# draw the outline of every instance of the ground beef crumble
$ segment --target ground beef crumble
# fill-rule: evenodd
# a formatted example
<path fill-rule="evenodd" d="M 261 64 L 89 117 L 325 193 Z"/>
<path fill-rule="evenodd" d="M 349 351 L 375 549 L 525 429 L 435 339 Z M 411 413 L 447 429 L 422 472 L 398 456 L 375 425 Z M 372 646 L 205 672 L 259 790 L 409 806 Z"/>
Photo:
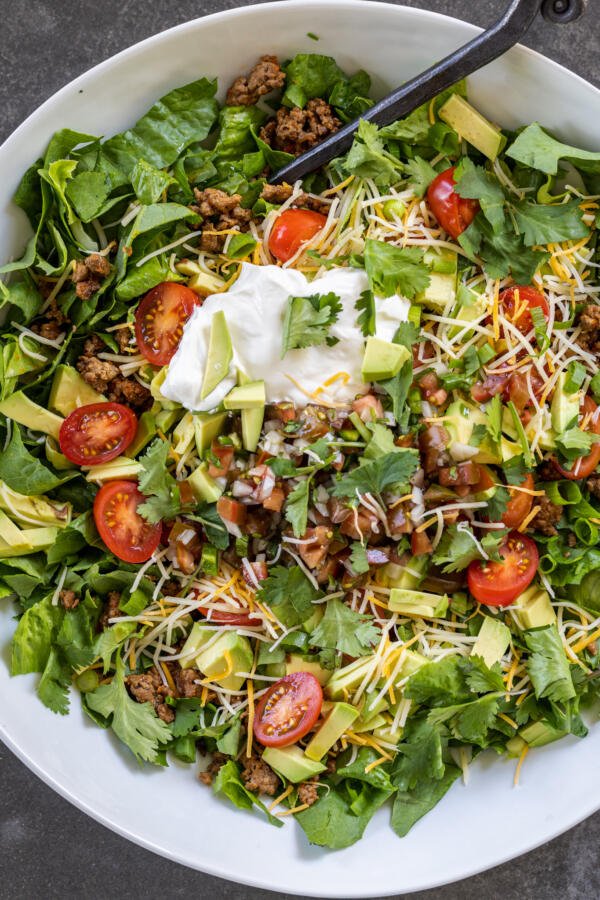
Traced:
<path fill-rule="evenodd" d="M 125 680 L 131 695 L 139 703 L 147 702 L 151 703 L 160 719 L 168 724 L 175 720 L 175 711 L 165 703 L 165 698 L 174 696 L 173 691 L 168 686 L 164 684 L 156 668 L 153 668 L 140 675 L 129 675 Z"/>
<path fill-rule="evenodd" d="M 540 509 L 530 524 L 533 529 L 547 536 L 552 536 L 557 534 L 556 525 L 561 518 L 562 514 L 562 507 L 551 502 L 545 493 L 536 499 Z"/>
<path fill-rule="evenodd" d="M 587 304 L 582 311 L 579 318 L 578 324 L 581 330 L 576 341 L 583 349 L 596 354 L 600 354 L 600 305 L 594 304 Z"/>
<path fill-rule="evenodd" d="M 241 206 L 241 194 L 230 195 L 220 189 L 208 188 L 200 191 L 197 187 L 194 191 L 196 202 L 191 209 L 201 215 L 204 221 L 204 227 L 200 242 L 201 249 L 211 252 L 217 252 L 222 251 L 227 235 L 213 233 L 235 228 L 243 232 L 248 230 L 249 224 L 252 219 L 252 211 Z"/>
<path fill-rule="evenodd" d="M 591 495 L 596 498 L 600 499 L 600 474 L 593 474 L 588 477 L 586 484 L 587 488 Z"/>
<path fill-rule="evenodd" d="M 227 106 L 250 106 L 255 104 L 259 98 L 284 86 L 286 74 L 281 70 L 277 57 L 269 55 L 264 55 L 247 75 L 239 76 L 232 84 L 228 90 L 225 101 Z"/>
<path fill-rule="evenodd" d="M 73 590 L 68 590 L 66 589 L 59 592 L 59 599 L 63 608 L 67 610 L 73 610 L 79 605 L 80 599 Z"/>
<path fill-rule="evenodd" d="M 109 619 L 118 617 L 122 615 L 119 605 L 121 597 L 121 593 L 116 591 L 110 591 L 105 606 L 98 623 L 98 628 L 100 632 L 109 626 Z"/>
<path fill-rule="evenodd" d="M 313 805 L 318 799 L 317 781 L 301 782 L 298 787 L 298 802 L 300 806 L 305 804 L 309 806 Z"/>
<path fill-rule="evenodd" d="M 280 205 L 289 200 L 293 193 L 294 188 L 290 185 L 285 183 L 276 185 L 265 184 L 261 193 L 261 198 L 267 202 Z M 294 199 L 293 203 L 291 204 L 293 208 L 304 208 L 327 215 L 331 204 L 317 197 L 312 196 L 304 192 L 300 192 Z"/>
<path fill-rule="evenodd" d="M 111 267 L 107 257 L 94 253 L 88 256 L 82 261 L 77 261 L 71 278 L 72 282 L 74 283 L 77 297 L 83 300 L 87 300 L 100 289 L 102 281 L 110 274 Z"/>
<path fill-rule="evenodd" d="M 201 697 L 202 689 L 202 685 L 197 683 L 202 677 L 199 671 L 193 668 L 185 669 L 178 667 L 174 674 L 174 679 L 177 690 L 179 696 L 186 698 Z"/>
<path fill-rule="evenodd" d="M 252 756 L 245 760 L 244 768 L 241 774 L 242 780 L 249 791 L 272 796 L 277 792 L 280 786 L 280 780 L 270 767 L 260 758 L 255 756 Z"/>
<path fill-rule="evenodd" d="M 219 752 L 215 752 L 212 757 L 211 761 L 206 769 L 199 774 L 200 781 L 207 786 L 211 785 L 214 778 L 218 773 L 220 769 L 228 760 L 227 756 Z"/>
<path fill-rule="evenodd" d="M 268 122 L 261 130 L 260 135 L 261 139 L 275 149 L 290 153 L 297 156 L 303 153 L 340 128 L 342 123 L 335 115 L 332 107 L 324 100 L 320 98 L 315 98 L 308 101 L 304 108 L 295 107 L 291 109 L 283 107 L 278 110 L 275 117 Z"/>
<path fill-rule="evenodd" d="M 98 354 L 108 349 L 102 340 L 94 334 L 85 341 L 83 354 L 79 358 L 76 364 L 76 368 L 86 382 L 98 392 L 106 395 L 108 400 L 126 404 L 141 412 L 150 405 L 152 397 L 149 390 L 132 377 L 124 378 L 115 364 L 109 361 L 99 359 Z M 128 346 L 130 336 L 129 329 L 120 329 L 114 334 L 121 335 L 126 331 L 126 343 L 122 343 L 123 338 L 117 338 L 120 347 Z"/>

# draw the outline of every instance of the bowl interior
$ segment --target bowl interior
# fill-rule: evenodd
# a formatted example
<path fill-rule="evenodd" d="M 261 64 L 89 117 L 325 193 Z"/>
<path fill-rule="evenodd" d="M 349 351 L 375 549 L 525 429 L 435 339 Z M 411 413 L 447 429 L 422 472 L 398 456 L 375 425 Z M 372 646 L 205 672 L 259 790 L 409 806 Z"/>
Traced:
<path fill-rule="evenodd" d="M 527 760 L 519 788 L 512 789 L 513 763 L 485 756 L 474 765 L 469 786 L 455 785 L 443 802 L 401 841 L 389 829 L 387 808 L 379 812 L 358 846 L 333 853 L 309 846 L 298 827 L 272 828 L 256 815 L 240 812 L 216 799 L 197 782 L 193 769 L 173 763 L 168 771 L 142 769 L 111 738 L 86 720 L 75 698 L 70 717 L 56 717 L 42 706 L 35 695 L 35 679 L 29 676 L 11 680 L 8 675 L 8 642 L 14 626 L 10 604 L 0 606 L 0 735 L 35 772 L 73 803 L 125 836 L 186 865 L 246 883 L 292 893 L 346 897 L 371 896 L 422 889 L 467 876 L 532 848 L 571 826 L 600 806 L 600 729 L 583 741 L 569 739 L 535 752 Z M 376 93 L 382 93 L 449 53 L 476 33 L 475 27 L 431 13 L 363 0 L 289 0 L 285 3 L 249 7 L 191 22 L 137 45 L 78 78 L 43 105 L 0 149 L 0 260 L 19 256 L 29 229 L 22 213 L 9 202 L 23 172 L 40 155 L 53 131 L 61 127 L 109 135 L 130 126 L 154 100 L 170 89 L 205 75 L 218 76 L 221 94 L 235 75 L 247 70 L 262 53 L 273 53 L 284 59 L 300 51 L 331 54 L 347 72 L 363 67 L 373 74 Z M 510 128 L 537 120 L 572 143 L 596 150 L 600 142 L 600 91 L 555 64 L 523 48 L 517 48 L 470 79 L 470 99 L 490 118 Z"/>

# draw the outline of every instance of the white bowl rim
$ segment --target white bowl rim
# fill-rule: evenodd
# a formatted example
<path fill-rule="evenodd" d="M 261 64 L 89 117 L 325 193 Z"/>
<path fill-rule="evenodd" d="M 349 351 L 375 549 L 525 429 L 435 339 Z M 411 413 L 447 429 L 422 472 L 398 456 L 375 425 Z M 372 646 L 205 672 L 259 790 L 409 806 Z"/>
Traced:
<path fill-rule="evenodd" d="M 472 38 L 482 32 L 483 28 L 446 14 L 379 0 L 271 0 L 271 2 L 236 7 L 185 21 L 148 37 L 124 49 L 86 70 L 53 93 L 24 119 L 0 146 L 0 164 L 4 154 L 10 152 L 10 146 L 32 122 L 59 98 L 107 70 L 124 57 L 132 57 L 161 42 L 165 35 L 171 35 L 195 28 L 199 22 L 223 20 L 253 15 L 254 9 L 277 11 L 285 4 L 285 8 L 304 8 L 308 7 L 330 9 L 334 1 L 337 10 L 370 7 L 397 8 L 407 15 L 429 20 L 433 23 L 458 22 Z M 198 871 L 236 883 L 271 891 L 279 891 L 266 880 L 244 877 L 206 861 L 199 865 L 127 829 L 116 820 L 99 812 L 90 804 L 73 793 L 45 770 L 28 752 L 11 738 L 7 726 L 0 721 L 0 738 L 22 763 L 54 791 L 85 814 L 124 838 L 162 857 Z M 402 889 L 403 893 L 432 889 L 463 880 L 506 863 L 543 845 L 574 827 L 600 809 L 600 795 L 583 809 L 579 808 L 570 818 L 548 828 L 544 834 L 515 851 L 500 852 L 494 861 L 483 865 L 475 862 L 454 878 L 432 878 L 420 885 Z M 600 89 L 566 67 L 535 50 L 520 43 L 516 45 L 520 52 L 542 61 L 557 72 L 565 73 L 583 87 L 600 95 Z M 374 896 L 360 889 L 355 893 L 336 893 L 335 889 L 327 894 L 303 891 L 287 884 L 284 889 L 288 894 L 350 898 Z M 378 896 L 393 896 L 399 889 L 391 889 L 382 893 L 378 891 Z"/>

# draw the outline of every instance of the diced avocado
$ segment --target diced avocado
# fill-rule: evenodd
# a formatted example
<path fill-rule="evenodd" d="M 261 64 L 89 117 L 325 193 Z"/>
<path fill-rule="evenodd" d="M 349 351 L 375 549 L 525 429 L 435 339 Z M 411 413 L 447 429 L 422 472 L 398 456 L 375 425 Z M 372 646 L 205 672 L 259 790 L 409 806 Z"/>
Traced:
<path fill-rule="evenodd" d="M 424 263 L 433 273 L 457 275 L 458 265 L 458 256 L 456 252 L 452 250 L 442 249 L 439 251 L 431 249 L 424 252 L 423 259 Z"/>
<path fill-rule="evenodd" d="M 325 692 L 330 699 L 335 700 L 340 700 L 347 699 L 350 694 L 359 686 L 369 671 L 373 664 L 374 656 L 370 655 L 358 659 L 334 672 L 325 687 Z"/>
<path fill-rule="evenodd" d="M 224 399 L 223 404 L 224 408 L 228 410 L 236 410 L 264 408 L 266 400 L 264 381 L 255 381 L 234 387 Z"/>
<path fill-rule="evenodd" d="M 415 301 L 437 312 L 445 310 L 448 305 L 454 303 L 456 299 L 456 275 L 431 272 L 429 276 L 430 280 L 427 287 L 416 295 Z"/>
<path fill-rule="evenodd" d="M 377 728 L 383 726 L 387 723 L 387 719 L 382 713 L 377 713 L 370 718 L 366 719 L 361 716 L 352 726 L 352 730 L 356 733 L 361 733 L 373 731 Z"/>
<path fill-rule="evenodd" d="M 469 143 L 490 160 L 494 161 L 505 145 L 506 141 L 499 128 L 484 117 L 462 97 L 454 92 L 438 111 L 439 118 L 456 131 L 458 135 Z"/>
<path fill-rule="evenodd" d="M 181 456 L 189 449 L 195 437 L 194 417 L 191 412 L 186 412 L 174 429 L 172 435 L 172 443 L 174 452 Z"/>
<path fill-rule="evenodd" d="M 232 342 L 224 312 L 220 310 L 213 314 L 207 352 L 206 361 L 200 397 L 204 399 L 215 389 L 228 374 L 233 354 Z"/>
<path fill-rule="evenodd" d="M 165 433 L 168 432 L 181 416 L 181 408 L 178 404 L 171 409 L 163 408 L 159 402 L 154 405 L 159 409 L 152 408 L 152 411 L 155 416 L 156 427 Z"/>
<path fill-rule="evenodd" d="M 57 443 L 54 438 L 47 436 L 44 444 L 45 454 L 48 461 L 55 469 L 62 471 L 76 468 L 75 464 L 66 458 L 60 451 Z"/>
<path fill-rule="evenodd" d="M 302 623 L 302 630 L 308 634 L 310 634 L 319 624 L 324 614 L 324 608 L 325 604 L 319 604 L 314 606 L 313 612 L 309 619 Z"/>
<path fill-rule="evenodd" d="M 376 382 L 394 377 L 399 371 L 405 362 L 412 358 L 411 353 L 404 345 L 392 343 L 370 335 L 367 340 L 361 370 L 361 376 L 364 382 Z"/>
<path fill-rule="evenodd" d="M 249 672 L 253 663 L 253 654 L 251 645 L 247 638 L 232 631 L 222 633 L 214 643 L 200 652 L 195 661 L 197 667 L 207 679 L 214 680 L 218 685 L 226 690 L 238 691 L 246 680 L 245 676 L 235 674 L 239 672 Z"/>
<path fill-rule="evenodd" d="M 142 470 L 141 464 L 137 461 L 126 456 L 119 456 L 113 460 L 89 468 L 86 475 L 86 481 L 93 483 L 103 483 L 107 481 L 122 480 L 135 480 Z"/>
<path fill-rule="evenodd" d="M 534 584 L 518 596 L 514 603 L 515 607 L 515 616 L 520 627 L 524 630 L 541 627 L 552 624 L 556 621 L 556 614 L 552 605 L 547 591 Z"/>
<path fill-rule="evenodd" d="M 199 502 L 205 502 L 209 503 L 216 502 L 223 492 L 223 489 L 217 481 L 208 474 L 208 465 L 204 460 L 188 478 L 187 481 L 191 488 L 194 496 Z"/>
<path fill-rule="evenodd" d="M 194 431 L 196 446 L 199 455 L 201 454 L 211 446 L 212 441 L 222 433 L 223 427 L 227 419 L 227 412 L 214 412 L 212 413 L 195 413 L 193 417 Z"/>
<path fill-rule="evenodd" d="M 450 451 L 454 443 L 465 445 L 470 445 L 475 425 L 481 425 L 487 429 L 488 425 L 486 414 L 474 404 L 470 404 L 462 400 L 456 400 L 449 404 L 444 417 L 444 425 L 450 437 Z M 480 442 L 477 449 L 477 454 L 472 457 L 473 461 L 482 464 L 499 464 L 502 460 L 498 449 L 486 434 Z"/>
<path fill-rule="evenodd" d="M 451 313 L 451 317 L 456 320 L 457 324 L 448 328 L 448 334 L 450 338 L 454 338 L 457 334 L 465 329 L 465 325 L 483 316 L 487 310 L 487 302 L 486 298 L 482 296 L 481 291 L 484 285 L 477 285 L 474 287 L 469 287 L 461 283 L 458 287 L 457 292 L 457 302 Z M 470 328 L 465 334 L 465 338 L 472 336 Z"/>
<path fill-rule="evenodd" d="M 399 727 L 393 730 L 391 722 L 373 729 L 373 737 L 379 740 L 382 740 L 395 745 L 400 741 L 403 733 L 403 728 Z"/>
<path fill-rule="evenodd" d="M 168 366 L 163 366 L 155 375 L 152 379 L 149 386 L 150 392 L 153 398 L 160 403 L 163 409 L 168 410 L 172 410 L 181 409 L 181 404 L 174 401 L 171 401 L 162 395 L 161 390 L 163 384 L 166 378 L 168 370 Z"/>
<path fill-rule="evenodd" d="M 449 601 L 447 594 L 441 595 L 413 590 L 393 588 L 388 599 L 388 609 L 392 612 L 421 616 L 438 618 L 444 616 L 447 610 Z"/>
<path fill-rule="evenodd" d="M 394 563 L 388 563 L 381 568 L 377 574 L 377 579 L 378 583 L 385 587 L 405 589 L 414 589 L 420 584 L 424 577 L 425 572 L 428 566 L 428 559 L 424 556 L 411 559 L 408 566 L 404 566 Z"/>
<path fill-rule="evenodd" d="M 0 558 L 6 558 L 30 554 L 45 550 L 52 546 L 56 540 L 59 530 L 57 527 L 40 527 L 21 530 L 21 544 L 10 544 L 0 537 Z"/>
<path fill-rule="evenodd" d="M 507 753 L 510 758 L 516 758 L 520 757 L 527 744 L 519 735 L 515 735 L 506 742 L 506 747 Z"/>
<path fill-rule="evenodd" d="M 359 716 L 359 712 L 357 708 L 347 703 L 339 702 L 334 705 L 324 722 L 316 732 L 305 749 L 305 754 L 308 758 L 316 761 L 321 759 Z"/>
<path fill-rule="evenodd" d="M 50 525 L 59 528 L 65 528 L 71 521 L 72 507 L 70 503 L 52 500 L 44 496 L 24 495 L 11 490 L 6 484 L 0 481 L 0 508 L 6 512 L 13 518 L 29 527 L 36 522 L 41 526 Z"/>
<path fill-rule="evenodd" d="M 372 694 L 366 693 L 361 707 L 360 708 L 360 718 L 366 720 L 375 716 L 380 713 L 388 710 L 389 706 L 387 695 L 379 696 L 379 698 L 375 692 L 370 693 Z"/>
<path fill-rule="evenodd" d="M 540 427 L 540 414 L 538 413 L 533 415 L 530 421 L 524 426 L 525 434 L 530 446 L 537 436 L 537 445 L 540 449 L 550 451 L 556 449 L 556 434 L 552 428 L 548 428 Z M 542 414 L 542 422 L 544 421 Z"/>
<path fill-rule="evenodd" d="M 257 448 L 261 433 L 264 419 L 265 406 L 249 409 L 241 409 L 242 436 L 244 449 L 250 452 L 255 452 Z M 242 370 L 238 370 L 238 385 L 250 384 L 250 379 Z"/>
<path fill-rule="evenodd" d="M 540 747 L 560 739 L 566 735 L 567 731 L 556 729 L 546 721 L 542 720 L 530 724 L 520 730 L 519 735 L 530 747 Z"/>
<path fill-rule="evenodd" d="M 310 779 L 324 771 L 326 766 L 317 761 L 308 758 L 299 747 L 293 745 L 281 748 L 268 747 L 263 751 L 262 759 L 278 774 L 284 779 L 292 783 L 298 783 Z"/>
<path fill-rule="evenodd" d="M 558 434 L 560 434 L 572 426 L 577 424 L 579 414 L 580 396 L 580 392 L 567 393 L 565 389 L 565 384 L 569 374 L 563 371 L 558 377 L 552 398 L 551 405 L 551 420 L 553 430 Z"/>
<path fill-rule="evenodd" d="M 307 672 L 313 675 L 322 686 L 326 684 L 332 675 L 332 670 L 323 669 L 318 662 L 311 662 L 296 654 L 292 654 L 286 663 L 285 668 L 285 674 L 290 674 L 296 672 Z"/>
<path fill-rule="evenodd" d="M 201 554 L 200 567 L 203 572 L 208 575 L 215 576 L 219 574 L 219 549 L 207 543 L 203 545 Z"/>
<path fill-rule="evenodd" d="M 495 663 L 500 661 L 504 655 L 510 643 L 510 631 L 508 627 L 498 619 L 493 618 L 489 616 L 485 616 L 476 641 L 472 649 L 472 655 L 481 657 L 489 668 Z"/>
<path fill-rule="evenodd" d="M 216 633 L 216 629 L 205 622 L 195 622 L 181 651 L 182 657 L 179 663 L 183 669 L 193 668 L 196 663 L 196 657 L 200 652 L 204 646 Z"/>
<path fill-rule="evenodd" d="M 135 458 L 150 442 L 156 434 L 157 423 L 154 414 L 150 411 L 145 411 L 139 418 L 136 433 L 133 441 L 123 453 L 129 458 Z"/>
<path fill-rule="evenodd" d="M 11 546 L 17 546 L 20 544 L 24 543 L 21 529 L 8 517 L 4 511 L 0 510 L 0 539 L 7 544 Z"/>
<path fill-rule="evenodd" d="M 406 649 L 404 658 L 398 676 L 398 681 L 413 674 L 430 661 L 423 655 L 416 651 Z"/>
<path fill-rule="evenodd" d="M 44 432 L 58 440 L 59 432 L 64 419 L 60 417 L 29 399 L 26 395 L 19 391 L 9 396 L 0 403 L 0 413 L 20 424 L 35 431 Z"/>
<path fill-rule="evenodd" d="M 212 274 L 206 272 L 201 269 L 198 264 L 185 258 L 176 264 L 176 270 L 183 275 L 190 276 L 190 280 L 187 285 L 198 294 L 203 297 L 222 291 L 226 284 L 224 280 Z"/>
<path fill-rule="evenodd" d="M 59 365 L 55 372 L 49 396 L 48 405 L 50 409 L 65 417 L 81 406 L 106 401 L 105 396 L 92 388 L 81 376 L 74 367 L 67 365 Z"/>

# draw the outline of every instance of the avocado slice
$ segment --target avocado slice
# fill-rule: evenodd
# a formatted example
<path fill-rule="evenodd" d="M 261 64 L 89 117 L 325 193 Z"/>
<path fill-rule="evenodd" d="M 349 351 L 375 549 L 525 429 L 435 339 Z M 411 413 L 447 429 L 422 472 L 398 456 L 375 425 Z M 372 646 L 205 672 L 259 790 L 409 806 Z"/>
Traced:
<path fill-rule="evenodd" d="M 171 429 L 181 416 L 181 407 L 178 405 L 171 409 L 163 408 L 157 400 L 150 411 L 155 415 L 156 427 L 166 433 Z"/>
<path fill-rule="evenodd" d="M 262 758 L 276 773 L 289 782 L 298 783 L 310 779 L 324 771 L 326 766 L 317 761 L 308 758 L 299 747 L 293 745 L 281 748 L 267 747 L 262 754 Z"/>
<path fill-rule="evenodd" d="M 174 401 L 171 401 L 162 395 L 161 388 L 166 378 L 168 370 L 168 366 L 163 366 L 154 376 L 151 381 L 149 386 L 150 392 L 155 401 L 159 402 L 161 406 L 164 410 L 180 410 L 182 405 Z"/>
<path fill-rule="evenodd" d="M 131 458 L 135 458 L 150 442 L 156 434 L 157 425 L 154 414 L 148 410 L 143 413 L 139 418 L 135 436 L 133 441 L 124 452 L 124 456 Z"/>
<path fill-rule="evenodd" d="M 21 531 L 21 543 L 17 544 L 11 544 L 0 537 L 0 558 L 7 558 L 30 554 L 45 550 L 53 545 L 59 532 L 59 528 L 47 526 L 49 527 L 29 528 Z"/>
<path fill-rule="evenodd" d="M 307 672 L 313 675 L 322 686 L 326 684 L 332 675 L 332 670 L 323 669 L 317 662 L 312 662 L 296 654 L 292 654 L 286 663 L 285 668 L 285 674 L 289 674 L 297 672 Z"/>
<path fill-rule="evenodd" d="M 194 417 L 191 412 L 186 412 L 174 429 L 172 435 L 172 439 L 173 449 L 175 453 L 181 456 L 189 449 L 195 437 Z"/>
<path fill-rule="evenodd" d="M 393 588 L 388 599 L 388 608 L 391 612 L 395 612 L 412 615 L 438 618 L 444 616 L 448 608 L 448 596 L 414 590 Z"/>
<path fill-rule="evenodd" d="M 214 636 L 216 629 L 211 627 L 207 622 L 203 621 L 194 623 L 181 651 L 183 655 L 180 664 L 183 669 L 191 668 L 195 666 L 195 658 L 200 652 L 206 643 Z"/>
<path fill-rule="evenodd" d="M 219 483 L 208 474 L 208 465 L 204 460 L 187 479 L 196 500 L 209 503 L 216 502 L 223 493 L 223 489 Z"/>
<path fill-rule="evenodd" d="M 247 638 L 232 631 L 222 633 L 216 641 L 207 648 L 201 651 L 195 661 L 197 667 L 207 679 L 214 679 L 219 686 L 227 690 L 238 691 L 247 679 L 236 674 L 238 671 L 249 672 L 253 663 L 253 654 L 251 645 Z"/>
<path fill-rule="evenodd" d="M 75 464 L 70 461 L 61 453 L 55 440 L 51 437 L 47 436 L 44 444 L 45 454 L 48 461 L 55 469 L 62 471 L 76 468 Z"/>
<path fill-rule="evenodd" d="M 383 714 L 378 713 L 367 719 L 363 718 L 362 716 L 353 724 L 352 729 L 355 733 L 364 733 L 372 731 L 386 724 L 388 720 L 386 718 Z"/>
<path fill-rule="evenodd" d="M 0 509 L 0 539 L 7 544 L 11 546 L 17 546 L 20 544 L 24 543 L 22 530 L 8 517 L 4 511 Z"/>
<path fill-rule="evenodd" d="M 188 286 L 200 296 L 205 297 L 211 294 L 221 292 L 227 283 L 224 280 L 212 274 L 206 272 L 201 269 L 197 263 L 187 259 L 183 259 L 175 265 L 178 272 L 190 278 Z"/>
<path fill-rule="evenodd" d="M 201 454 L 211 446 L 212 441 L 222 433 L 224 425 L 227 419 L 227 412 L 214 412 L 212 413 L 195 413 L 193 417 L 194 431 L 196 446 L 199 455 Z"/>
<path fill-rule="evenodd" d="M 456 275 L 444 274 L 431 272 L 429 276 L 430 280 L 428 286 L 416 295 L 415 301 L 430 309 L 435 312 L 440 313 L 446 309 L 448 305 L 454 303 L 456 299 Z"/>
<path fill-rule="evenodd" d="M 48 401 L 48 408 L 65 417 L 81 406 L 106 401 L 106 397 L 92 388 L 81 376 L 74 367 L 62 364 L 57 367 L 54 375 Z"/>
<path fill-rule="evenodd" d="M 17 423 L 33 430 L 44 432 L 58 440 L 59 432 L 64 419 L 58 416 L 31 400 L 23 392 L 19 391 L 14 393 L 0 403 L 0 412 Z"/>
<path fill-rule="evenodd" d="M 257 448 L 261 433 L 264 419 L 265 410 L 264 406 L 250 409 L 241 409 L 241 415 L 242 433 L 243 447 L 249 452 L 255 452 Z M 239 385 L 250 384 L 250 379 L 242 370 L 238 370 L 238 381 Z"/>
<path fill-rule="evenodd" d="M 560 739 L 565 736 L 567 732 L 562 730 L 557 729 L 545 720 L 541 720 L 532 723 L 520 730 L 519 735 L 530 747 L 540 747 Z"/>
<path fill-rule="evenodd" d="M 403 345 L 389 342 L 373 336 L 368 336 L 361 368 L 361 376 L 364 382 L 376 382 L 394 377 L 400 370 L 404 363 L 412 358 L 411 352 Z"/>
<path fill-rule="evenodd" d="M 382 567 L 378 573 L 377 578 L 378 583 L 385 587 L 414 590 L 420 584 L 424 577 L 429 561 L 427 556 L 412 558 L 407 567 L 394 563 L 388 563 Z"/>
<path fill-rule="evenodd" d="M 507 142 L 499 127 L 493 124 L 483 116 L 460 95 L 453 93 L 439 110 L 439 118 L 455 130 L 460 137 L 469 143 L 490 160 L 494 161 Z"/>
<path fill-rule="evenodd" d="M 16 492 L 9 488 L 4 482 L 0 481 L 0 508 L 6 512 L 13 518 L 29 527 L 36 522 L 42 527 L 49 525 L 59 528 L 67 527 L 71 521 L 72 507 L 70 503 L 51 500 L 45 496 L 25 495 Z"/>
<path fill-rule="evenodd" d="M 373 655 L 361 657 L 347 665 L 335 671 L 329 680 L 325 687 L 325 692 L 330 699 L 335 700 L 341 700 L 345 699 L 359 686 L 373 662 Z"/>
<path fill-rule="evenodd" d="M 266 402 L 265 385 L 263 380 L 258 381 L 254 381 L 234 387 L 227 396 L 223 399 L 223 405 L 226 410 L 238 410 L 264 408 Z"/>
<path fill-rule="evenodd" d="M 570 427 L 577 424 L 579 415 L 580 397 L 580 392 L 566 393 L 565 386 L 568 377 L 568 373 L 562 371 L 558 377 L 552 398 L 551 405 L 551 422 L 553 430 L 558 434 L 561 434 Z"/>
<path fill-rule="evenodd" d="M 213 314 L 210 333 L 204 374 L 200 397 L 203 401 L 214 390 L 229 373 L 229 368 L 233 355 L 232 343 L 224 312 L 220 310 Z"/>
<path fill-rule="evenodd" d="M 556 614 L 547 591 L 534 584 L 516 598 L 515 602 L 515 616 L 520 627 L 524 630 L 546 626 L 556 622 Z"/>
<path fill-rule="evenodd" d="M 317 761 L 322 758 L 359 716 L 359 710 L 350 704 L 343 702 L 336 702 L 333 706 L 326 719 L 314 735 L 305 749 L 305 754 L 309 759 Z"/>
<path fill-rule="evenodd" d="M 120 479 L 129 480 L 137 479 L 137 477 L 142 470 L 141 464 L 137 461 L 126 456 L 120 456 L 105 463 L 90 467 L 86 475 L 86 481 L 100 484 L 107 481 L 122 480 Z"/>
<path fill-rule="evenodd" d="M 487 666 L 490 667 L 495 663 L 500 661 L 505 653 L 510 643 L 510 631 L 506 625 L 498 619 L 493 618 L 489 616 L 485 616 L 476 641 L 471 652 L 473 656 L 478 656 L 482 658 Z"/>

